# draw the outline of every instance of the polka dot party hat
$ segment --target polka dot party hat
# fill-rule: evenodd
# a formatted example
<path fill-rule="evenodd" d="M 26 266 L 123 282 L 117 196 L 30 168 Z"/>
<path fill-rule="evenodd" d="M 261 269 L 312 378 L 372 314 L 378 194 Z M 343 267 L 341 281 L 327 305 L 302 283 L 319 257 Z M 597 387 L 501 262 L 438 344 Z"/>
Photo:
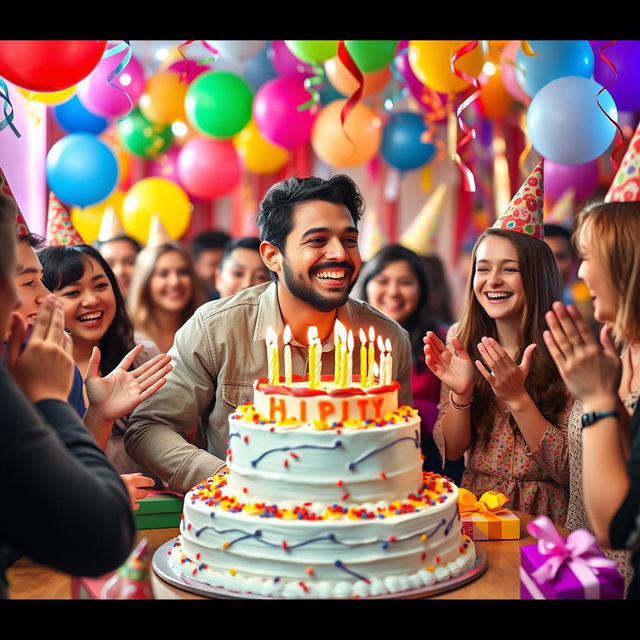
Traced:
<path fill-rule="evenodd" d="M 605 202 L 635 202 L 640 201 L 640 123 L 636 130 L 614 179 L 605 197 Z"/>
<path fill-rule="evenodd" d="M 85 244 L 85 242 L 72 224 L 69 213 L 58 199 L 53 192 L 50 191 L 47 224 L 47 230 L 46 237 L 48 246 L 69 246 Z"/>
<path fill-rule="evenodd" d="M 493 224 L 491 228 L 497 228 L 522 233 L 543 241 L 543 160 L 541 159 L 510 202 L 504 214 Z"/>
<path fill-rule="evenodd" d="M 12 193 L 5 175 L 0 168 L 0 192 L 12 201 L 15 207 L 15 218 L 16 232 L 19 237 L 26 236 L 30 233 L 28 226 L 20 210 L 16 200 Z"/>

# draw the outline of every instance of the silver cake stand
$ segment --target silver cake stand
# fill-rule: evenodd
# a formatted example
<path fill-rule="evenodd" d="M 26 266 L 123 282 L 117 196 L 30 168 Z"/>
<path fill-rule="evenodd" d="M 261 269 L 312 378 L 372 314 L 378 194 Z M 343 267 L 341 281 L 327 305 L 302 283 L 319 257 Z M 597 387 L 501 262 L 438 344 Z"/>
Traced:
<path fill-rule="evenodd" d="M 205 583 L 180 575 L 169 564 L 169 554 L 174 545 L 174 540 L 170 540 L 157 549 L 152 560 L 152 566 L 155 573 L 152 582 L 155 596 L 159 599 L 167 598 L 172 599 L 190 597 L 183 593 L 177 592 L 168 585 L 197 596 L 208 598 L 223 599 L 244 599 L 289 600 L 293 599 L 275 596 L 264 596 L 257 594 L 233 592 L 220 587 L 214 587 Z M 457 589 L 479 578 L 484 574 L 488 567 L 487 552 L 483 549 L 476 546 L 476 560 L 473 567 L 468 571 L 454 578 L 426 587 L 388 594 L 357 599 L 370 600 L 397 599 L 411 599 L 426 598 Z"/>

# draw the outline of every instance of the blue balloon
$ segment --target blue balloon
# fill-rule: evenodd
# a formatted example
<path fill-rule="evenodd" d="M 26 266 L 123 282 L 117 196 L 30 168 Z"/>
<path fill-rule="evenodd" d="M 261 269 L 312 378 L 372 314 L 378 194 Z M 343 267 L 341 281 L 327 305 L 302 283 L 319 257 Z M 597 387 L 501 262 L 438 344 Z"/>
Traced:
<path fill-rule="evenodd" d="M 541 89 L 534 97 L 527 112 L 527 129 L 534 148 L 544 157 L 556 163 L 567 165 L 577 165 L 592 161 L 606 151 L 615 136 L 616 128 L 597 105 L 597 93 L 603 88 L 593 80 L 580 77 L 570 76 L 554 80 Z M 602 107 L 613 120 L 617 121 L 618 115 L 615 103 L 608 91 L 604 91 L 598 98 Z"/>
<path fill-rule="evenodd" d="M 118 163 L 114 154 L 109 147 L 93 135 L 85 133 L 75 133 L 62 138 L 51 147 L 46 159 L 46 167 L 47 179 L 50 189 L 65 203 L 82 207 L 88 206 L 102 201 L 114 190 L 118 179 Z"/>
<path fill-rule="evenodd" d="M 424 165 L 431 159 L 435 151 L 435 145 L 421 142 L 421 137 L 426 128 L 420 115 L 408 112 L 392 113 L 391 119 L 384 128 L 380 151 L 385 161 L 391 166 L 403 171 L 415 169 Z"/>
<path fill-rule="evenodd" d="M 53 112 L 56 120 L 60 127 L 69 133 L 79 133 L 83 132 L 95 134 L 100 134 L 108 127 L 108 120 L 92 113 L 86 109 L 76 94 L 68 101 L 53 108 Z"/>
<path fill-rule="evenodd" d="M 244 77 L 247 82 L 255 93 L 266 81 L 279 77 L 273 66 L 267 54 L 270 45 L 270 41 L 258 54 L 249 58 L 244 61 Z"/>
<path fill-rule="evenodd" d="M 588 40 L 562 41 L 541 41 L 533 40 L 529 42 L 533 51 L 540 55 L 534 56 L 529 56 L 525 54 L 521 47 L 517 50 L 515 71 L 517 80 L 524 92 L 531 97 L 551 81 L 565 76 L 577 76 L 588 78 L 592 76 L 594 68 L 594 57 L 592 48 Z"/>

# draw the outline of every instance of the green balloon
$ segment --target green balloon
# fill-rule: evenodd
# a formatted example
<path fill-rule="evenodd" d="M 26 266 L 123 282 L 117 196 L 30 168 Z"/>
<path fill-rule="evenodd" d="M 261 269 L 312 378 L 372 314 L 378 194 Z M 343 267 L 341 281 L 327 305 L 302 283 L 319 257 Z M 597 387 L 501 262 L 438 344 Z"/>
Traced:
<path fill-rule="evenodd" d="M 287 47 L 295 57 L 306 63 L 321 63 L 337 55 L 337 50 L 338 40 L 286 40 L 285 43 Z"/>
<path fill-rule="evenodd" d="M 134 154 L 148 159 L 155 158 L 168 149 L 173 144 L 173 134 L 170 126 L 162 125 L 152 122 L 145 117 L 138 108 L 134 108 L 129 115 L 118 123 L 118 133 L 120 141 L 127 150 Z"/>
<path fill-rule="evenodd" d="M 345 45 L 359 69 L 364 73 L 369 73 L 377 71 L 385 67 L 394 59 L 398 41 L 383 41 L 352 40 L 345 41 Z"/>
<path fill-rule="evenodd" d="M 202 133 L 221 139 L 226 139 L 230 138 L 242 130 L 250 121 L 252 114 L 253 93 L 247 83 L 237 75 L 232 73 L 211 71 L 202 74 L 192 82 L 187 92 L 185 100 L 185 109 L 187 117 L 192 126 Z"/>

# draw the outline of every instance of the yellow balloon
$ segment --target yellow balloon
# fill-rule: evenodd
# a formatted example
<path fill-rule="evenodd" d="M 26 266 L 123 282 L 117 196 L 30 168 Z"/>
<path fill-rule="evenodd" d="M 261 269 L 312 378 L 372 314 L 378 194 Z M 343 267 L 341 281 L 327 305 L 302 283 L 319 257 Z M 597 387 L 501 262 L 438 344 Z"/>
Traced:
<path fill-rule="evenodd" d="M 288 151 L 264 138 L 254 120 L 252 118 L 248 125 L 233 138 L 234 145 L 246 169 L 259 174 L 269 174 L 277 171 L 285 165 L 289 157 Z"/>
<path fill-rule="evenodd" d="M 93 243 L 98 237 L 103 214 L 108 207 L 113 207 L 114 211 L 121 218 L 122 207 L 125 195 L 122 190 L 116 189 L 103 201 L 84 208 L 74 207 L 71 210 L 71 220 L 74 226 L 87 244 Z"/>
<path fill-rule="evenodd" d="M 340 119 L 340 113 L 347 100 L 336 100 L 331 102 L 320 111 L 313 125 L 311 142 L 314 151 L 321 160 L 332 167 L 349 167 L 359 165 L 367 162 L 375 156 L 379 148 L 382 135 L 382 120 L 369 106 L 361 102 L 350 112 L 345 121 L 344 131 Z M 345 135 L 345 129 L 348 134 L 349 138 Z"/>
<path fill-rule="evenodd" d="M 413 40 L 409 42 L 408 53 L 411 68 L 419 80 L 428 87 L 442 93 L 458 93 L 472 85 L 454 74 L 451 70 L 451 55 L 471 41 L 451 40 L 444 40 L 428 41 Z M 475 48 L 458 59 L 456 63 L 456 68 L 476 78 L 480 73 L 483 65 L 483 54 L 479 43 Z"/>
<path fill-rule="evenodd" d="M 139 100 L 140 110 L 147 119 L 158 124 L 169 125 L 177 120 L 186 121 L 186 116 L 184 108 L 184 103 L 188 85 L 186 81 L 181 81 L 179 74 L 168 71 L 162 71 L 152 76 L 147 80 L 144 92 Z"/>
<path fill-rule="evenodd" d="M 51 105 L 57 105 L 66 102 L 74 96 L 77 90 L 77 85 L 59 91 L 49 92 L 36 92 L 20 88 L 17 90 L 27 99 Z"/>
<path fill-rule="evenodd" d="M 179 239 L 189 226 L 192 208 L 190 201 L 184 190 L 170 180 L 157 177 L 141 179 L 131 187 L 125 195 L 122 214 L 122 221 L 125 231 L 141 243 L 146 245 L 152 215 L 157 213 L 164 228 L 172 239 Z"/>

